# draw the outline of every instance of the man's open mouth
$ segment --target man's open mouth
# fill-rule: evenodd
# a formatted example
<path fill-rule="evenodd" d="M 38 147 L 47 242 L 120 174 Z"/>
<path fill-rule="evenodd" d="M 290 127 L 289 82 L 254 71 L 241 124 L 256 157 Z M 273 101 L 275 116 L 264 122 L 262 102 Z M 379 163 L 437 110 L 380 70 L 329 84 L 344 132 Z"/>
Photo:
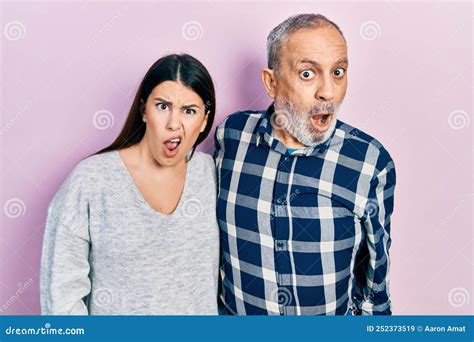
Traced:
<path fill-rule="evenodd" d="M 324 131 L 328 129 L 331 122 L 332 121 L 333 113 L 319 113 L 321 114 L 316 114 L 312 116 L 311 117 L 311 122 L 314 128 L 318 130 L 319 131 Z"/>

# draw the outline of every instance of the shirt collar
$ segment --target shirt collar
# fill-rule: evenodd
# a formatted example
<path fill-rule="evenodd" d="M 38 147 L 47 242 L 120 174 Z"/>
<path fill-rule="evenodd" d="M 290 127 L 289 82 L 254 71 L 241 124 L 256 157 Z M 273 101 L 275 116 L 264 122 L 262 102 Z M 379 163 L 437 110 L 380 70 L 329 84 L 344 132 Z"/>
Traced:
<path fill-rule="evenodd" d="M 287 148 L 279 140 L 274 134 L 272 128 L 271 122 L 274 111 L 274 103 L 272 103 L 263 114 L 259 124 L 256 131 L 257 135 L 256 143 L 257 147 L 260 143 L 262 143 L 268 146 L 272 149 L 283 154 L 287 154 Z M 329 146 L 333 137 L 335 133 L 335 129 L 329 138 L 323 143 L 319 143 L 299 149 L 294 155 L 314 156 L 325 152 Z"/>

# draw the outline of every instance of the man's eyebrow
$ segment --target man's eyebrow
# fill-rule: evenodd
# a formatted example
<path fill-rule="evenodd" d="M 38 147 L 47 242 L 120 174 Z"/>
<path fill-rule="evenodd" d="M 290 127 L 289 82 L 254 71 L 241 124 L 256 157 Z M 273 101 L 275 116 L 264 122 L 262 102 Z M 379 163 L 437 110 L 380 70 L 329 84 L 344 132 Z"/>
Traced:
<path fill-rule="evenodd" d="M 348 64 L 348 59 L 347 57 L 343 57 L 337 60 L 336 61 L 334 64 Z"/>
<path fill-rule="evenodd" d="M 301 60 L 297 60 L 295 64 L 295 65 L 303 63 L 311 64 L 319 67 L 320 65 L 319 63 L 313 60 L 307 59 L 303 59 Z"/>
<path fill-rule="evenodd" d="M 296 65 L 297 64 L 302 63 L 306 63 L 314 65 L 320 67 L 320 64 L 316 61 L 309 59 L 304 59 L 297 61 Z M 348 60 L 347 57 L 343 57 L 335 61 L 334 65 L 339 64 L 348 64 Z"/>

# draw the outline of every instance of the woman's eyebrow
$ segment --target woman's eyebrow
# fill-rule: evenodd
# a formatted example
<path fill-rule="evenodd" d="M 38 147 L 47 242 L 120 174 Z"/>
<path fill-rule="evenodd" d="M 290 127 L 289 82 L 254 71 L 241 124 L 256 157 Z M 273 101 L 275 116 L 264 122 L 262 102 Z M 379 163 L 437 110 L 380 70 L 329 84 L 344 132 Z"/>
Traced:
<path fill-rule="evenodd" d="M 172 104 L 172 102 L 168 100 L 158 97 L 157 97 L 153 99 L 167 104 Z"/>
<path fill-rule="evenodd" d="M 189 108 L 194 107 L 199 108 L 201 107 L 196 104 L 190 104 L 188 105 L 183 105 L 182 108 Z"/>

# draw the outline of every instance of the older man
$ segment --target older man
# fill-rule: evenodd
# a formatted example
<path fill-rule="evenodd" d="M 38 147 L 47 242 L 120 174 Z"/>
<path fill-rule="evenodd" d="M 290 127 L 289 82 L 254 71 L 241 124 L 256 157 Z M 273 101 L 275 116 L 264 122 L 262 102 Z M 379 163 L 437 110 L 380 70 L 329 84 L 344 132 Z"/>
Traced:
<path fill-rule="evenodd" d="M 392 159 L 381 143 L 370 136 L 338 120 L 338 111 L 346 93 L 348 61 L 346 41 L 338 26 L 322 15 L 303 14 L 290 17 L 273 29 L 268 37 L 268 67 L 262 71 L 262 80 L 268 94 L 274 101 L 266 111 L 246 111 L 232 114 L 217 128 L 215 157 L 218 170 L 219 192 L 217 213 L 220 227 L 222 256 L 220 297 L 223 313 L 245 315 L 330 315 L 391 314 L 391 303 L 388 289 L 390 233 L 390 219 L 393 209 L 395 170 Z"/>

